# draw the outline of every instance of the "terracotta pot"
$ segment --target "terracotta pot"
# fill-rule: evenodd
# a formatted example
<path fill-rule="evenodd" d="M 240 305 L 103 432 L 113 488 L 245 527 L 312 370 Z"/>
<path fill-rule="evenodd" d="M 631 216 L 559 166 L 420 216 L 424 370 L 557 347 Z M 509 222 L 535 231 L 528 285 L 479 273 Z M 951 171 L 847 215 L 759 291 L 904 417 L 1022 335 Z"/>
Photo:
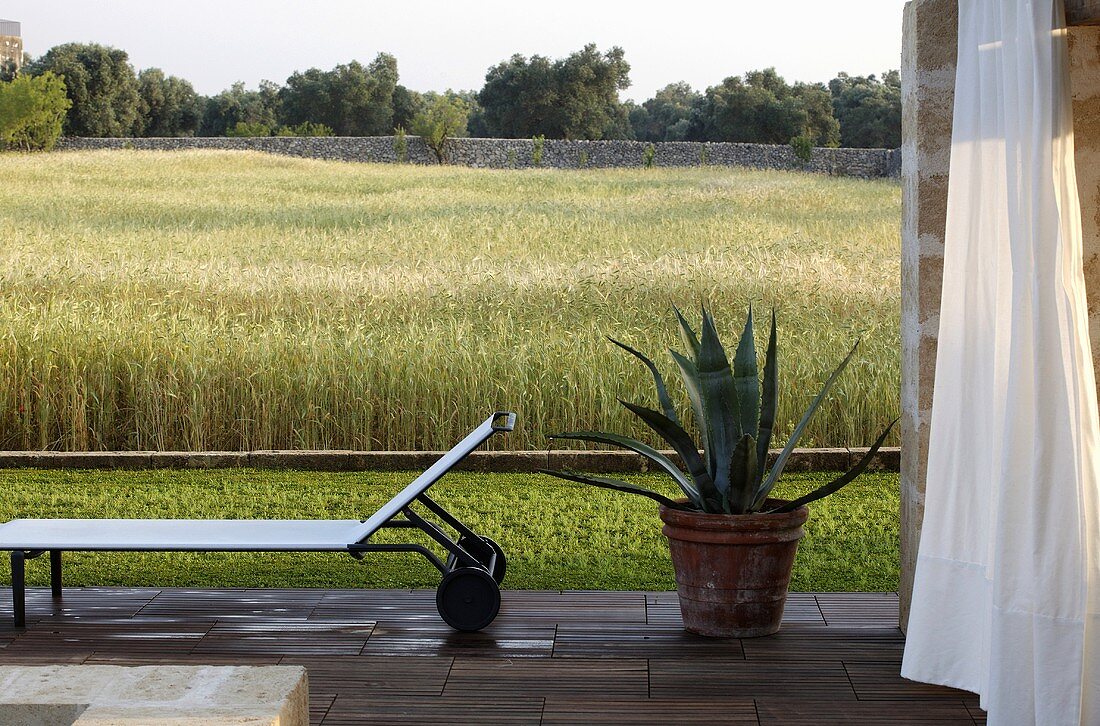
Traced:
<path fill-rule="evenodd" d="M 802 527 L 809 514 L 805 505 L 790 513 L 737 515 L 711 514 L 671 509 L 661 506 L 659 515 L 664 523 L 663 532 L 669 541 L 685 630 L 704 636 L 738 638 L 763 636 L 775 633 L 780 626 L 798 542 L 804 535 Z M 769 500 L 767 506 L 779 506 L 780 500 Z"/>

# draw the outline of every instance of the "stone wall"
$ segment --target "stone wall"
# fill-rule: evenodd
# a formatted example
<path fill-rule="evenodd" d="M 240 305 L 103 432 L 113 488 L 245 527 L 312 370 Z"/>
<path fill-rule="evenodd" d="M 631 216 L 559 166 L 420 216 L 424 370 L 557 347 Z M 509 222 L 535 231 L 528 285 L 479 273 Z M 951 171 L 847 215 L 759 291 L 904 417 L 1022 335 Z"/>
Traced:
<path fill-rule="evenodd" d="M 654 144 L 654 165 L 665 167 L 710 165 L 805 171 L 864 178 L 895 177 L 900 174 L 901 160 L 899 150 L 867 149 L 815 149 L 809 163 L 802 163 L 788 146 L 728 143 L 661 142 Z M 62 138 L 57 145 L 58 150 L 124 149 L 159 150 L 210 149 L 227 150 L 250 150 L 309 158 L 345 161 L 392 163 L 397 161 L 393 137 L 193 137 L 189 138 Z M 545 140 L 541 166 L 553 168 L 573 168 L 642 167 L 648 143 L 632 141 L 579 141 Z M 448 162 L 459 165 L 482 168 L 533 168 L 534 141 L 527 139 L 491 139 L 466 138 L 452 140 Z M 409 135 L 407 161 L 414 164 L 436 164 L 436 157 L 421 139 Z"/>

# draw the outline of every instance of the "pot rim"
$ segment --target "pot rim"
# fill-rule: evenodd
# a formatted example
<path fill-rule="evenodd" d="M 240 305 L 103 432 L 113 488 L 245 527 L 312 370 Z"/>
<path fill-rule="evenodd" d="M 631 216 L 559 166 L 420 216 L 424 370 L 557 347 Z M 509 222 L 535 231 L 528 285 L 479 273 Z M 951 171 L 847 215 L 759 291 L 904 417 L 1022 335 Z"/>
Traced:
<path fill-rule="evenodd" d="M 715 514 L 692 510 L 679 510 L 660 505 L 659 514 L 662 521 L 669 525 L 693 529 L 720 531 L 759 531 L 780 530 L 800 527 L 808 519 L 809 511 L 805 504 L 792 511 L 783 513 L 757 512 L 745 514 Z M 788 503 L 788 500 L 768 498 L 765 503 L 777 506 Z M 687 498 L 680 498 L 677 502 L 687 502 Z"/>

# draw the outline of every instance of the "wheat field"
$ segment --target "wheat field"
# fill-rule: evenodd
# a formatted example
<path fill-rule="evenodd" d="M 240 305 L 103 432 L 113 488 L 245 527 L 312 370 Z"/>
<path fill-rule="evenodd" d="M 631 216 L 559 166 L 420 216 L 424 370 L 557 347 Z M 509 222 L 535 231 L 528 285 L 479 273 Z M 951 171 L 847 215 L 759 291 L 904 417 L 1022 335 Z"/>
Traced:
<path fill-rule="evenodd" d="M 522 425 L 495 445 L 516 449 L 544 447 L 549 432 L 590 427 L 640 434 L 615 398 L 653 402 L 652 384 L 643 368 L 604 339 L 610 334 L 649 352 L 672 378 L 666 347 L 677 344 L 669 305 L 679 304 L 695 318 L 700 300 L 712 307 L 728 346 L 733 346 L 751 301 L 762 323 L 773 307 L 779 318 L 781 402 L 777 435 L 786 434 L 856 337 L 863 341 L 855 360 L 807 432 L 803 446 L 866 445 L 899 410 L 899 189 L 898 183 L 721 168 L 505 171 L 334 163 L 236 152 L 107 152 L 0 156 L 0 449 L 236 450 L 277 448 L 445 449 L 496 407 L 517 410 Z M 761 349 L 767 330 L 761 323 L 756 330 Z"/>

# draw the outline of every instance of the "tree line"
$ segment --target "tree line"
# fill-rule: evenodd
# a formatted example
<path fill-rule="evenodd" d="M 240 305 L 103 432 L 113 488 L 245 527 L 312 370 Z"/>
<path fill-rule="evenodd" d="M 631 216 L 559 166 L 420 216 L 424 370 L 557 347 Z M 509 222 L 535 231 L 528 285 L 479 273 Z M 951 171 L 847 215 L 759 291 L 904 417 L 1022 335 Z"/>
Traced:
<path fill-rule="evenodd" d="M 354 60 L 327 70 L 314 68 L 292 74 L 282 85 L 265 80 L 255 90 L 238 83 L 214 96 L 200 96 L 188 81 L 154 68 L 135 71 L 125 51 L 100 45 L 71 43 L 57 46 L 25 65 L 20 75 L 35 80 L 40 92 L 57 95 L 62 81 L 66 105 L 61 118 L 61 134 L 97 137 L 320 135 L 361 136 L 391 135 L 398 129 L 420 134 L 509 138 L 630 139 L 645 141 L 723 141 L 830 146 L 897 148 L 900 144 L 900 79 L 896 70 L 877 77 L 840 74 L 828 83 L 789 83 L 771 68 L 729 77 L 701 92 L 682 82 L 670 84 L 641 104 L 620 100 L 619 93 L 630 86 L 630 66 L 621 47 L 602 52 L 590 44 L 564 58 L 515 55 L 489 68 L 481 90 L 419 93 L 400 84 L 396 58 L 381 52 L 367 65 Z M 15 95 L 25 108 L 30 79 L 17 95 L 6 90 L 12 80 L 0 85 L 0 125 Z M 44 114 L 56 120 L 62 102 L 55 97 Z"/>

